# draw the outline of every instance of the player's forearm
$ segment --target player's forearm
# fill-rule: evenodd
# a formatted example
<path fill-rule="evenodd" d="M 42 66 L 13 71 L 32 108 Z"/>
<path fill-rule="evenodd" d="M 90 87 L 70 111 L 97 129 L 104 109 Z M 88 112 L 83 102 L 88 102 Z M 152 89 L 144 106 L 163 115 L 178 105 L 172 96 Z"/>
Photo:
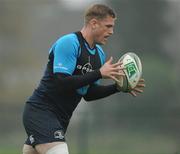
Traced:
<path fill-rule="evenodd" d="M 71 75 L 73 76 L 63 74 L 61 73 L 56 73 L 55 76 L 55 81 L 58 86 L 59 87 L 64 90 L 73 90 L 78 89 L 84 86 L 91 84 L 101 78 L 102 78 L 101 74 L 99 70 L 95 70 L 95 71 L 87 73 L 84 75 Z"/>
<path fill-rule="evenodd" d="M 87 93 L 84 97 L 85 100 L 88 101 L 92 101 L 98 99 L 100 99 L 111 95 L 117 92 L 118 92 L 118 91 L 115 84 L 109 85 L 108 86 L 96 85 L 95 84 L 89 88 Z"/>

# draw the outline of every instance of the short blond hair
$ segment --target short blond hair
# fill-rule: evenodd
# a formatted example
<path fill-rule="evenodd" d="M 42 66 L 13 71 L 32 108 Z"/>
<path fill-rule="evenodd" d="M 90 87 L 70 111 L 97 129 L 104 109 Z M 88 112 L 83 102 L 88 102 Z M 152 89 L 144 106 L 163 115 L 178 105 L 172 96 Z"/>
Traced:
<path fill-rule="evenodd" d="M 96 4 L 91 6 L 85 11 L 84 20 L 85 24 L 87 24 L 90 20 L 94 18 L 99 20 L 102 19 L 107 18 L 105 17 L 109 16 L 113 18 L 116 18 L 116 15 L 113 9 L 106 5 L 102 4 Z"/>

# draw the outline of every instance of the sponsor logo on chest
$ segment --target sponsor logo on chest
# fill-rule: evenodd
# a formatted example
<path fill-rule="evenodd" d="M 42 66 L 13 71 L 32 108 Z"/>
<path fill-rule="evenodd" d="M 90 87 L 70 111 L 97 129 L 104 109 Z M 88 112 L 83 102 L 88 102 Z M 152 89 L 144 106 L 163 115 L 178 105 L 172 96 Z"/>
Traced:
<path fill-rule="evenodd" d="M 90 55 L 88 58 L 88 62 L 83 65 L 79 64 L 77 65 L 76 69 L 80 70 L 83 75 L 89 72 L 92 72 L 93 70 L 92 64 L 90 62 Z"/>

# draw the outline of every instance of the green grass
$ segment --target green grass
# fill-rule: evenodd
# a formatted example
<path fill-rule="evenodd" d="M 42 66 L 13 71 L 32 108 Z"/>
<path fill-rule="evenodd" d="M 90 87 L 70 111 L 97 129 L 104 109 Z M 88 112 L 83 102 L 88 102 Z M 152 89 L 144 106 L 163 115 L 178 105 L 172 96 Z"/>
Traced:
<path fill-rule="evenodd" d="M 0 152 L 0 154 L 21 154 L 21 150 L 17 149 L 10 149 L 12 148 L 8 149 L 4 148 L 2 149 L 1 147 Z"/>

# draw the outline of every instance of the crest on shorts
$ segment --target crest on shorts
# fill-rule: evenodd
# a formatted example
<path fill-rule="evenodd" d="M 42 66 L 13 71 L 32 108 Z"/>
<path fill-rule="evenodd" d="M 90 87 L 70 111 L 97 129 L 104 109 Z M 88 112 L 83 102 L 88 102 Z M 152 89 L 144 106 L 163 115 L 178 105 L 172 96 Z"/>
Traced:
<path fill-rule="evenodd" d="M 58 130 L 54 132 L 54 138 L 59 139 L 64 139 L 64 132 L 62 130 Z"/>
<path fill-rule="evenodd" d="M 29 139 L 31 143 L 32 144 L 35 140 L 32 134 L 31 136 L 30 134 Z"/>

